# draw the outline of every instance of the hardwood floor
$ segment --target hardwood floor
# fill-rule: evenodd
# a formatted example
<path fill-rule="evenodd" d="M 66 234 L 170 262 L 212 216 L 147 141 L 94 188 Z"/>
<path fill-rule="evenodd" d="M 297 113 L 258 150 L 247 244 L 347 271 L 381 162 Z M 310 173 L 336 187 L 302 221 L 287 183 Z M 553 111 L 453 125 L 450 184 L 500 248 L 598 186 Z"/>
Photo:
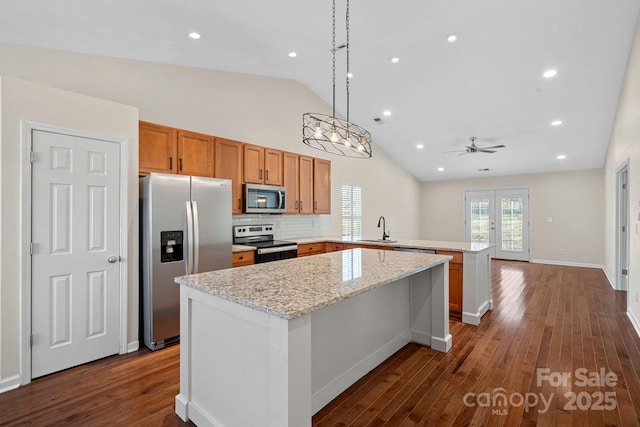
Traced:
<path fill-rule="evenodd" d="M 542 425 L 640 426 L 640 341 L 626 316 L 626 293 L 613 291 L 601 270 L 493 260 L 492 265 L 494 310 L 484 315 L 480 327 L 450 321 L 453 347 L 446 355 L 415 344 L 407 345 L 335 399 L 312 418 L 316 427 L 343 425 L 364 426 L 399 426 L 428 425 L 483 426 Z M 175 346 L 153 353 L 146 350 L 105 359 L 35 380 L 30 384 L 0 395 L 0 425 L 138 425 L 161 426 L 188 425 L 174 415 L 174 398 L 178 391 L 179 372 L 178 359 L 179 347 Z M 581 384 L 580 368 L 587 374 L 594 372 L 615 373 L 616 381 Z M 547 380 L 538 381 L 538 369 L 548 369 Z M 571 375 L 563 385 L 559 379 L 562 374 Z M 533 403 L 528 410 L 519 396 Z M 615 408 L 597 410 L 595 403 L 607 408 L 615 404 Z M 572 401 L 567 393 L 576 393 L 577 400 Z M 499 397 L 507 398 L 507 405 L 501 405 Z"/>

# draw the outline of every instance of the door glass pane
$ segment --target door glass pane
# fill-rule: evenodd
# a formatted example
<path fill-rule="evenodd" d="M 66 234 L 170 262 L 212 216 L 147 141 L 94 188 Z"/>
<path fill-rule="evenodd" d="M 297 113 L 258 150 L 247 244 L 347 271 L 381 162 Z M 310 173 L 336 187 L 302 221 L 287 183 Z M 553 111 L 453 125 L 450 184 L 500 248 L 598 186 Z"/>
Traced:
<path fill-rule="evenodd" d="M 501 245 L 501 250 L 511 252 L 523 252 L 523 207 L 524 199 L 521 197 L 503 197 L 501 201 L 502 216 L 501 214 L 502 234 L 500 239 Z"/>
<path fill-rule="evenodd" d="M 472 199 L 470 203 L 471 217 L 471 243 L 483 243 L 490 244 L 490 229 L 489 206 L 489 199 Z"/>

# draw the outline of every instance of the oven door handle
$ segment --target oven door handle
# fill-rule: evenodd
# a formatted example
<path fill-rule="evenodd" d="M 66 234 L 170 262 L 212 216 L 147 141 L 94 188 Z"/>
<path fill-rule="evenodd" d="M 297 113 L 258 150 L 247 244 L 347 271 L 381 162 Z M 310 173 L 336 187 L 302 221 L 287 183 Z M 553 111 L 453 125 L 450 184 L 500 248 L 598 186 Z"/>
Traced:
<path fill-rule="evenodd" d="M 297 245 L 291 245 L 289 246 L 284 246 L 267 248 L 263 248 L 256 250 L 259 255 L 286 251 L 295 250 L 297 251 Z"/>

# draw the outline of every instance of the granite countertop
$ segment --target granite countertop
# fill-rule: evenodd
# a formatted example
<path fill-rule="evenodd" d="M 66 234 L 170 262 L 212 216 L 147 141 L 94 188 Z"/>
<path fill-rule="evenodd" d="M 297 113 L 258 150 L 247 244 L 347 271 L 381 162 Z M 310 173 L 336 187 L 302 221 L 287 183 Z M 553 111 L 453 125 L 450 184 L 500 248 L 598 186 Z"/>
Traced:
<path fill-rule="evenodd" d="M 450 256 L 416 253 L 381 251 L 373 249 L 353 249 L 307 257 L 282 260 L 275 263 L 266 263 L 183 276 L 175 278 L 176 283 L 194 288 L 236 303 L 286 319 L 292 319 L 427 269 L 452 259 Z"/>
<path fill-rule="evenodd" d="M 232 247 L 232 252 L 239 252 L 254 251 L 258 249 L 254 246 L 233 244 Z"/>
<path fill-rule="evenodd" d="M 324 237 L 300 238 L 286 239 L 301 244 L 307 244 L 323 242 L 342 243 L 348 243 L 372 245 L 407 248 L 443 250 L 476 253 L 493 247 L 495 245 L 489 244 L 443 241 L 425 240 L 390 239 L 389 243 L 375 240 L 350 240 L 335 236 L 328 236 Z"/>

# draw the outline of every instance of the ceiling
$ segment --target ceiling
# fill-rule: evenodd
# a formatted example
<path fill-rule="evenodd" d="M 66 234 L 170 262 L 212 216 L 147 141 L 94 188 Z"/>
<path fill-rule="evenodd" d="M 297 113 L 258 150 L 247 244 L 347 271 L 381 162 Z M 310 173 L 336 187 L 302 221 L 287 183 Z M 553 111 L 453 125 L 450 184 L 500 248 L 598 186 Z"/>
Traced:
<path fill-rule="evenodd" d="M 405 0 L 398 2 L 371 0 L 350 0 L 350 68 L 354 75 L 350 82 L 350 120 L 370 130 L 377 149 L 382 149 L 421 181 L 568 170 L 603 167 L 640 4 L 639 0 L 482 0 Z M 286 78 L 301 81 L 331 105 L 331 1 L 303 0 L 255 1 L 243 0 L 55 0 L 0 0 L 0 42 L 4 42 L 118 57 Z M 336 109 L 345 115 L 345 50 L 337 54 Z M 464 149 L 474 135 L 479 146 L 505 144 L 494 154 L 479 153 L 461 155 L 443 152 Z M 337 0 L 337 44 L 344 43 L 344 0 Z M 545 80 L 543 71 L 557 69 L 557 76 Z M 194 30 L 203 36 L 197 41 L 185 36 Z M 446 40 L 451 33 L 459 37 L 454 44 Z M 550 126 L 553 120 L 563 120 L 561 126 Z M 400 58 L 397 64 L 390 63 L 393 57 Z M 296 51 L 295 59 L 287 54 Z"/>

